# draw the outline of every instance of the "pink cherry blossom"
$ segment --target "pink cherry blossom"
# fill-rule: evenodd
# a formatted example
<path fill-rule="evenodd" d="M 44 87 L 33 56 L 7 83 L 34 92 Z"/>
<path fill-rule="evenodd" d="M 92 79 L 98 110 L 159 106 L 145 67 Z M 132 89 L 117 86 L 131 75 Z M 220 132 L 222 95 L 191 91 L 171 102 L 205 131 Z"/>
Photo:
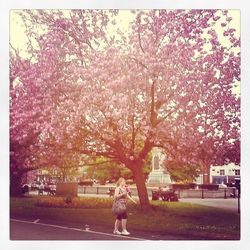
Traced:
<path fill-rule="evenodd" d="M 11 159 L 11 173 L 27 171 L 45 166 L 53 166 L 62 167 L 69 163 L 79 164 L 81 154 L 90 158 L 103 157 L 108 158 L 128 168 L 133 172 L 142 206 L 149 205 L 144 179 L 143 163 L 154 147 L 161 147 L 172 162 L 202 165 L 207 173 L 211 164 L 224 162 L 228 159 L 239 163 L 240 147 L 240 99 L 232 93 L 233 85 L 240 80 L 240 54 L 232 52 L 230 46 L 239 51 L 240 41 L 233 29 L 226 30 L 230 35 L 226 37 L 230 45 L 222 44 L 215 26 L 219 22 L 220 10 L 164 10 L 134 11 L 132 23 L 125 34 L 121 34 L 119 22 L 111 26 L 116 29 L 114 38 L 109 34 L 108 27 L 118 13 L 110 13 L 105 10 L 71 10 L 69 17 L 63 17 L 59 11 L 20 11 L 20 15 L 26 26 L 26 35 L 37 42 L 38 47 L 34 47 L 32 43 L 27 47 L 27 51 L 35 60 L 21 58 L 13 49 L 10 58 L 10 129 Z M 44 34 L 38 34 L 34 27 L 34 23 L 46 27 Z M 221 24 L 224 28 L 230 20 Z M 228 152 L 232 153 L 229 159 Z"/>

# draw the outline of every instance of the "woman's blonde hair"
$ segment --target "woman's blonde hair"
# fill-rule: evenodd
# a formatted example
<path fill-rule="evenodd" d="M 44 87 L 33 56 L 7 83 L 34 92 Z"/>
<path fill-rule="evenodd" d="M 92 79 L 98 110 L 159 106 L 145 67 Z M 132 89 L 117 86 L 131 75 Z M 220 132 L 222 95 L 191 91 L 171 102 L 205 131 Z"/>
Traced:
<path fill-rule="evenodd" d="M 120 177 L 117 182 L 116 185 L 118 187 L 119 187 L 121 182 L 124 181 L 125 183 L 125 179 L 122 177 Z"/>

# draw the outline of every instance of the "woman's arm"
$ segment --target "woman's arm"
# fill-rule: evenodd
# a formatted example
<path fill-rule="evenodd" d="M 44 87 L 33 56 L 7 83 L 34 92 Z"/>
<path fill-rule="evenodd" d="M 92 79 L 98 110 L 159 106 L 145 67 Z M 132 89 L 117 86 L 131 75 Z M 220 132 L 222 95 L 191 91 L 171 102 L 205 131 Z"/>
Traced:
<path fill-rule="evenodd" d="M 119 189 L 117 188 L 115 188 L 114 197 L 114 198 L 118 198 L 119 193 Z"/>
<path fill-rule="evenodd" d="M 114 198 L 118 198 L 122 197 L 125 193 L 123 193 L 119 194 L 119 189 L 121 188 L 118 187 L 115 189 Z"/>
<path fill-rule="evenodd" d="M 127 195 L 127 196 L 130 200 L 136 204 L 138 203 L 128 194 Z"/>

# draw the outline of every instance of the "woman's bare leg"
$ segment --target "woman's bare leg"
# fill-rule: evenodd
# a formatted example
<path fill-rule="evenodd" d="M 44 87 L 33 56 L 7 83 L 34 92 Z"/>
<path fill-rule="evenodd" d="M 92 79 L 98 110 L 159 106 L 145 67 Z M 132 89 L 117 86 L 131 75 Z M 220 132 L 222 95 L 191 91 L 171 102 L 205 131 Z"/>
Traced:
<path fill-rule="evenodd" d="M 120 221 L 121 220 L 116 219 L 115 224 L 115 230 L 118 230 L 119 229 Z"/>
<path fill-rule="evenodd" d="M 122 230 L 125 231 L 126 231 L 126 229 L 127 219 L 122 219 Z"/>

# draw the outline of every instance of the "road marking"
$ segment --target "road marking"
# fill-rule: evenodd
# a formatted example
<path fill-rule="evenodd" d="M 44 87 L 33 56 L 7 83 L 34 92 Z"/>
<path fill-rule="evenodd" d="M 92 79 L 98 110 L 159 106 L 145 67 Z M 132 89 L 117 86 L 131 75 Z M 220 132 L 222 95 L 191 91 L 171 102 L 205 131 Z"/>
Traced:
<path fill-rule="evenodd" d="M 36 223 L 40 221 L 40 219 L 38 219 L 33 222 L 34 223 Z"/>
<path fill-rule="evenodd" d="M 84 231 L 82 229 L 78 228 L 69 228 L 69 229 L 77 231 Z"/>
<path fill-rule="evenodd" d="M 80 228 L 74 228 L 62 226 L 50 224 L 43 223 L 37 222 L 35 224 L 37 225 L 52 227 L 57 228 L 69 230 L 78 231 L 89 233 L 103 235 L 115 237 L 126 239 L 141 240 L 149 240 L 147 239 L 141 238 L 129 236 L 118 235 L 107 233 L 101 232 L 90 230 L 78 229 Z M 34 223 L 35 222 L 29 221 L 20 220 L 14 219 L 10 219 L 10 221 L 25 223 L 30 224 L 34 224 Z"/>
<path fill-rule="evenodd" d="M 105 235 L 119 237 L 123 238 L 127 238 L 137 240 L 148 240 L 146 239 L 140 238 L 129 236 L 118 235 L 106 233 L 100 232 L 89 230 L 83 230 L 83 231 L 96 234 Z"/>

